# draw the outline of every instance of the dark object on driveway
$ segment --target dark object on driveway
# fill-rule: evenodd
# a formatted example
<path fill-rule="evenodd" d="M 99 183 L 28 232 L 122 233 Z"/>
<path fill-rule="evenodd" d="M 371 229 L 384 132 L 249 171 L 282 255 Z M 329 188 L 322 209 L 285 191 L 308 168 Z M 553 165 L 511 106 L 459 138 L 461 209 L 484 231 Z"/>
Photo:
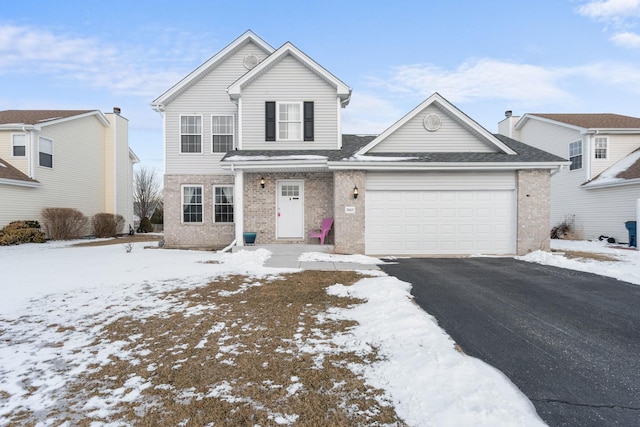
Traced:
<path fill-rule="evenodd" d="M 418 304 L 437 318 L 440 324 L 467 354 L 481 359 L 501 370 L 530 398 L 543 420 L 552 426 L 640 426 L 640 290 L 639 286 L 596 275 L 524 262 L 508 258 L 430 259 L 400 259 L 397 264 L 380 266 L 384 271 L 413 284 L 412 292 Z"/>

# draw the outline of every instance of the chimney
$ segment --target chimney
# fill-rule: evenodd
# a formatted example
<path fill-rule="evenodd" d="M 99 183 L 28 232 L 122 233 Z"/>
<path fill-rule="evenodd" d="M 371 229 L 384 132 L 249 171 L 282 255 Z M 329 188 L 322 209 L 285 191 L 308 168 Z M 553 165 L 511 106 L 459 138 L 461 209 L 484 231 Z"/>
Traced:
<path fill-rule="evenodd" d="M 515 125 L 518 121 L 520 117 L 514 116 L 512 110 L 506 110 L 504 113 L 505 118 L 498 123 L 498 133 L 499 133 L 508 137 L 517 139 L 519 136 L 519 131 L 515 129 Z"/>
<path fill-rule="evenodd" d="M 120 115 L 121 111 L 121 108 L 117 107 L 114 107 L 113 109 L 113 113 L 119 115 Z"/>

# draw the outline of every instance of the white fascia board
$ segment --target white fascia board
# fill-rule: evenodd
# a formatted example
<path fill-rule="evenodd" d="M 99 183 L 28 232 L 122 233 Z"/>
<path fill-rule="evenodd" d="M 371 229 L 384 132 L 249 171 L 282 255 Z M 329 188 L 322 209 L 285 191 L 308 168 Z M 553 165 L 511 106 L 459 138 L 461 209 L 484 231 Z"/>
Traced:
<path fill-rule="evenodd" d="M 640 185 L 640 177 L 635 179 L 623 179 L 619 181 L 612 181 L 601 183 L 588 183 L 581 186 L 580 188 L 588 190 L 592 189 L 596 189 L 612 187 L 617 187 L 631 185 Z"/>
<path fill-rule="evenodd" d="M 556 169 L 571 164 L 567 162 L 540 162 L 492 163 L 483 162 L 479 163 L 459 162 L 461 163 L 445 162 L 420 163 L 376 162 L 348 162 L 340 161 L 338 162 L 329 162 L 328 166 L 330 170 L 378 170 L 401 171 L 408 171 L 413 170 L 417 171 L 436 170 L 507 170 L 530 169 Z"/>
<path fill-rule="evenodd" d="M 0 184 L 12 185 L 14 186 L 29 187 L 34 188 L 41 187 L 41 183 L 39 182 L 34 182 L 18 180 L 6 179 L 0 178 Z"/>
<path fill-rule="evenodd" d="M 532 119 L 547 123 L 565 127 L 571 129 L 578 131 L 581 133 L 585 133 L 587 130 L 586 128 L 546 118 L 534 115 L 535 114 L 526 113 L 519 119 L 514 128 L 517 130 L 519 130 L 523 127 L 527 120 Z"/>
<path fill-rule="evenodd" d="M 454 116 L 503 152 L 512 155 L 516 154 L 513 150 L 503 143 L 492 134 L 436 92 L 429 97 L 373 140 L 368 144 L 359 150 L 356 154 L 361 155 L 368 153 L 372 149 L 430 105 L 436 103 L 448 113 Z"/>
<path fill-rule="evenodd" d="M 589 128 L 584 131 L 584 133 L 595 135 L 600 135 L 605 136 L 611 134 L 640 134 L 640 128 Z"/>
<path fill-rule="evenodd" d="M 129 148 L 129 156 L 130 160 L 134 163 L 140 163 L 140 159 L 139 158 L 131 148 Z"/>
<path fill-rule="evenodd" d="M 98 120 L 105 128 L 109 127 L 110 123 L 106 117 L 102 112 L 98 110 L 94 110 L 86 113 L 53 120 L 48 121 L 33 125 L 35 130 L 40 130 L 44 127 L 51 125 L 58 124 L 65 122 L 95 115 Z"/>
<path fill-rule="evenodd" d="M 35 129 L 34 125 L 29 125 L 21 123 L 13 123 L 9 124 L 1 124 L 0 126 L 0 130 L 16 130 L 22 132 L 27 131 L 31 131 Z"/>
<path fill-rule="evenodd" d="M 166 101 L 189 85 L 198 77 L 205 72 L 217 62 L 239 46 L 250 40 L 263 49 L 266 53 L 270 54 L 274 52 L 274 48 L 250 30 L 248 30 L 206 61 L 153 101 L 150 104 L 154 111 L 160 112 L 164 111 Z"/>
<path fill-rule="evenodd" d="M 262 160 L 260 161 L 237 161 L 221 162 L 220 164 L 222 169 L 229 170 L 241 169 L 245 170 L 260 169 L 260 170 L 273 169 L 300 168 L 298 167 L 311 168 L 316 168 L 327 169 L 327 164 L 326 160 L 296 160 L 292 161 L 272 160 Z"/>
<path fill-rule="evenodd" d="M 284 55 L 290 55 L 295 58 L 315 73 L 331 84 L 336 87 L 337 93 L 341 100 L 343 106 L 346 106 L 351 96 L 351 89 L 344 83 L 296 47 L 291 42 L 287 42 L 279 48 L 254 68 L 242 76 L 227 88 L 227 92 L 232 99 L 240 97 L 242 89 L 246 84 L 254 79 L 270 68 L 274 62 L 279 61 Z"/>

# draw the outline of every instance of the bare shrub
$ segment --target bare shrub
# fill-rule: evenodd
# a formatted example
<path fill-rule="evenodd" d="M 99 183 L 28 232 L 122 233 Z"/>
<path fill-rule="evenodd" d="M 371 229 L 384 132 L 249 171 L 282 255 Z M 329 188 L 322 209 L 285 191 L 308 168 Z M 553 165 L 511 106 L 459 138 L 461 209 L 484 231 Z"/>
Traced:
<path fill-rule="evenodd" d="M 550 239 L 560 239 L 575 240 L 579 237 L 579 233 L 575 228 L 575 215 L 566 215 L 564 221 L 557 225 L 552 228 L 550 234 Z"/>
<path fill-rule="evenodd" d="M 89 220 L 86 216 L 76 209 L 70 208 L 43 208 L 42 215 L 45 233 L 51 240 L 68 240 L 77 238 L 83 235 Z"/>
<path fill-rule="evenodd" d="M 45 234 L 40 229 L 40 224 L 36 221 L 14 221 L 0 230 L 0 245 L 9 245 L 25 243 L 43 243 L 46 241 Z"/>
<path fill-rule="evenodd" d="M 95 236 L 101 238 L 115 237 L 119 234 L 121 234 L 124 228 L 125 220 L 123 216 L 117 214 L 103 213 L 98 213 L 92 217 L 92 224 Z"/>

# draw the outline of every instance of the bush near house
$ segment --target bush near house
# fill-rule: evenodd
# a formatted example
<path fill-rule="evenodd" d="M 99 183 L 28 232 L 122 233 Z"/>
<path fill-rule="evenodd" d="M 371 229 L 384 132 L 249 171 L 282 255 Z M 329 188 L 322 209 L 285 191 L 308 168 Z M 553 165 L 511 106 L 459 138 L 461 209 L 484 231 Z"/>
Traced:
<path fill-rule="evenodd" d="M 86 216 L 76 209 L 70 208 L 45 208 L 41 211 L 46 235 L 52 240 L 67 240 L 79 238 L 84 234 L 89 220 Z"/>
<path fill-rule="evenodd" d="M 0 245 L 11 245 L 25 243 L 43 243 L 46 241 L 45 234 L 40 229 L 40 224 L 36 221 L 26 220 L 28 221 L 14 221 L 1 229 L 0 230 Z"/>
<path fill-rule="evenodd" d="M 115 237 L 123 232 L 125 221 L 124 217 L 122 215 L 106 213 L 98 213 L 92 217 L 92 224 L 95 236 L 101 238 Z"/>
<path fill-rule="evenodd" d="M 139 226 L 137 232 L 141 232 L 145 233 L 154 231 L 153 225 L 148 217 L 144 217 L 141 221 Z"/>

